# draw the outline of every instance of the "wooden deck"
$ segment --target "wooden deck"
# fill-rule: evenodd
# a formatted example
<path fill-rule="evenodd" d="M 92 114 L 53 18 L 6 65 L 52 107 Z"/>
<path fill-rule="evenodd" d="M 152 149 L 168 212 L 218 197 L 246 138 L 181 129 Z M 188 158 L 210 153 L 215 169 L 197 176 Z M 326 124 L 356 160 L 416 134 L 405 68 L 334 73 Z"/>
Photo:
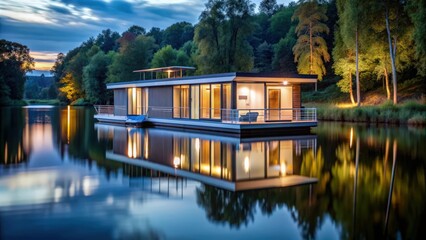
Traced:
<path fill-rule="evenodd" d="M 311 127 L 317 127 L 317 121 L 292 121 L 270 122 L 227 122 L 203 120 L 179 119 L 147 118 L 143 123 L 135 126 L 142 127 L 158 127 L 176 129 L 183 131 L 192 131 L 212 133 L 216 133 L 233 136 L 242 137 L 267 136 L 271 136 L 292 134 L 309 133 Z M 126 125 L 127 116 L 99 115 L 93 116 L 100 122 L 104 123 Z"/>

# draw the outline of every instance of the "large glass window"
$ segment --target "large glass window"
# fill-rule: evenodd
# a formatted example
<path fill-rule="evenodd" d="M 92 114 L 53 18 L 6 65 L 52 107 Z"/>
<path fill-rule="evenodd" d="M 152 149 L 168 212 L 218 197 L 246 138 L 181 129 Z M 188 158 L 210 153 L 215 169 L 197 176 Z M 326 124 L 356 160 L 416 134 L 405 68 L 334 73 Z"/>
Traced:
<path fill-rule="evenodd" d="M 227 121 L 232 120 L 232 110 L 231 112 L 232 107 L 231 98 L 232 100 L 231 84 L 223 84 L 222 87 L 222 117 L 221 115 L 222 120 Z"/>
<path fill-rule="evenodd" d="M 174 86 L 173 89 L 173 117 L 176 118 L 189 118 L 189 87 L 188 85 L 185 85 L 181 86 Z"/>
<path fill-rule="evenodd" d="M 148 106 L 149 108 L 148 101 L 148 88 L 143 88 L 142 90 L 143 100 L 142 105 L 143 103 L 142 107 L 143 106 L 142 112 L 143 114 L 147 114 L 148 112 Z"/>
<path fill-rule="evenodd" d="M 214 119 L 219 119 L 221 118 L 220 114 L 221 106 L 221 85 L 219 84 L 215 84 L 211 85 L 212 92 L 211 97 L 211 118 Z"/>
<path fill-rule="evenodd" d="M 200 98 L 200 90 L 199 85 L 193 85 L 195 86 L 191 86 L 191 118 L 194 119 L 199 119 Z"/>
<path fill-rule="evenodd" d="M 210 85 L 201 85 L 200 102 L 201 119 L 202 118 L 210 118 L 210 98 L 211 92 Z"/>
<path fill-rule="evenodd" d="M 189 93 L 189 87 L 188 85 L 184 85 L 182 86 L 181 87 L 181 95 L 180 93 L 181 101 L 180 99 L 181 103 L 180 114 L 181 118 L 189 118 L 189 98 L 190 100 Z"/>
<path fill-rule="evenodd" d="M 180 86 L 174 86 L 173 89 L 173 117 L 176 118 L 180 118 L 180 98 L 181 100 L 180 94 L 181 96 Z"/>
<path fill-rule="evenodd" d="M 129 88 L 128 91 L 128 115 L 141 115 L 142 113 L 142 107 L 141 109 L 142 103 L 142 93 L 141 88 Z"/>

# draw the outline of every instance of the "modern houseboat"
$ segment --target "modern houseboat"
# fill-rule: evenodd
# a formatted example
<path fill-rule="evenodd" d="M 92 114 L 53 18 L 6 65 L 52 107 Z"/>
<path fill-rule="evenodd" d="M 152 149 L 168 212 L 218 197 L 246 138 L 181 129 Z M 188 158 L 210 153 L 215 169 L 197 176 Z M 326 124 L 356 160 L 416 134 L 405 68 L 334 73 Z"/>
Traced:
<path fill-rule="evenodd" d="M 317 80 L 316 75 L 250 73 L 236 72 L 195 76 L 184 76 L 183 72 L 195 68 L 179 66 L 166 67 L 140 70 L 133 71 L 140 74 L 140 80 L 107 84 L 107 89 L 114 90 L 114 105 L 104 106 L 95 106 L 97 113 L 94 117 L 101 122 L 121 124 L 132 124 L 157 127 L 156 126 L 219 132 L 225 134 L 238 135 L 242 137 L 249 136 L 281 134 L 291 132 L 306 131 L 317 125 L 316 108 L 303 108 L 301 102 L 301 84 L 314 84 Z"/>

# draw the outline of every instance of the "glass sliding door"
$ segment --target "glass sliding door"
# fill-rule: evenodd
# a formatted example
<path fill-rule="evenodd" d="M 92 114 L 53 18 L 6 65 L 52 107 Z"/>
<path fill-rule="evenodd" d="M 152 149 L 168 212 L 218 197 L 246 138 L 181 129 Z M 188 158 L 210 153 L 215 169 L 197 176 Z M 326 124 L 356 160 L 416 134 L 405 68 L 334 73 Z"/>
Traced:
<path fill-rule="evenodd" d="M 279 89 L 268 89 L 268 120 L 272 120 L 272 121 L 276 120 L 280 120 L 280 116 L 281 100 L 281 90 Z"/>
<path fill-rule="evenodd" d="M 128 91 L 128 115 L 141 115 L 142 113 L 142 94 L 141 88 L 129 88 Z"/>
<path fill-rule="evenodd" d="M 200 100 L 200 89 L 199 85 L 193 85 L 195 86 L 191 86 L 191 118 L 194 119 L 199 119 Z"/>
<path fill-rule="evenodd" d="M 180 101 L 181 97 L 180 86 L 174 86 L 173 89 L 173 117 L 176 118 L 180 118 Z"/>
<path fill-rule="evenodd" d="M 173 117 L 176 118 L 189 118 L 189 86 L 187 85 L 184 85 L 180 86 L 174 86 L 173 89 Z"/>
<path fill-rule="evenodd" d="M 148 88 L 143 88 L 142 91 L 142 99 L 143 97 L 142 106 L 143 106 L 142 109 L 142 114 L 147 115 L 148 113 L 148 106 L 149 108 L 148 101 Z"/>
<path fill-rule="evenodd" d="M 221 118 L 220 114 L 221 106 L 221 85 L 219 84 L 212 84 L 211 87 L 212 91 L 211 96 L 211 119 L 219 119 Z"/>
<path fill-rule="evenodd" d="M 180 104 L 181 102 L 180 111 L 180 117 L 183 118 L 189 118 L 189 85 L 182 85 L 180 91 L 181 89 L 180 96 Z"/>
<path fill-rule="evenodd" d="M 222 87 L 222 114 L 221 119 L 224 121 L 230 121 L 232 117 L 231 111 L 232 105 L 231 98 L 232 100 L 231 84 L 223 84 Z"/>
<path fill-rule="evenodd" d="M 210 85 L 201 85 L 200 98 L 200 104 L 201 118 L 210 118 L 210 107 L 211 109 L 210 103 L 211 89 Z"/>

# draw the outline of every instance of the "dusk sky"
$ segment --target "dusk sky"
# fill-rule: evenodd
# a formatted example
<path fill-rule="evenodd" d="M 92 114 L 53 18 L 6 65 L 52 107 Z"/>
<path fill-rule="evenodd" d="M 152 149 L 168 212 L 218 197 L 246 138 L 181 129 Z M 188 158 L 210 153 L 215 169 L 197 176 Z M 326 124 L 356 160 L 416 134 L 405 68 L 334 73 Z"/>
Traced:
<path fill-rule="evenodd" d="M 95 37 L 103 30 L 109 28 L 114 31 L 121 33 L 133 25 L 143 26 L 147 31 L 152 27 L 165 28 L 176 22 L 185 21 L 195 24 L 200 14 L 205 7 L 206 0 L 199 1 L 193 0 L 127 0 L 123 1 L 113 0 L 15 0 L 1 0 L 0 5 L 0 38 L 21 43 L 29 47 L 36 62 L 35 68 L 41 70 L 49 70 L 59 52 L 66 53 L 91 37 Z M 290 0 L 282 0 L 277 3 L 287 5 Z M 256 10 L 261 0 L 255 0 Z"/>

